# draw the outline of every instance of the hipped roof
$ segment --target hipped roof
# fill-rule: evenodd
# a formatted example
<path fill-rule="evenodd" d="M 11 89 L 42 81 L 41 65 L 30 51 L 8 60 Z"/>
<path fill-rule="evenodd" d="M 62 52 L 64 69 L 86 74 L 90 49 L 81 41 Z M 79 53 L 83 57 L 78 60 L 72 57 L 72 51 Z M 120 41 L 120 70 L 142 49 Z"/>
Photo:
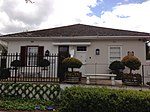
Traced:
<path fill-rule="evenodd" d="M 123 30 L 108 28 L 101 27 L 88 25 L 80 24 L 73 24 L 75 25 L 71 25 L 59 27 L 54 28 L 46 29 L 31 31 L 17 33 L 4 35 L 0 37 L 58 37 L 63 36 L 61 37 L 66 36 L 64 37 L 73 36 L 149 36 L 149 33 L 139 32 L 133 31 Z"/>

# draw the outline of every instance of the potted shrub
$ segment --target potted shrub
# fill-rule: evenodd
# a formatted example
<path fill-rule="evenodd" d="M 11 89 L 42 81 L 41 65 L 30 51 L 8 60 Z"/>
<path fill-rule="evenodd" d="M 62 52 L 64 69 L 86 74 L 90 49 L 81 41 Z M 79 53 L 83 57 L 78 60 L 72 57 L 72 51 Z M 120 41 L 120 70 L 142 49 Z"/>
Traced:
<path fill-rule="evenodd" d="M 22 65 L 21 66 L 21 61 L 19 60 L 15 60 L 11 62 L 11 66 L 16 67 L 21 67 Z"/>
<path fill-rule="evenodd" d="M 50 61 L 46 59 L 41 59 L 39 62 L 39 67 L 42 67 L 42 70 L 47 70 L 49 68 L 46 68 L 50 65 Z"/>
<path fill-rule="evenodd" d="M 140 60 L 136 57 L 131 55 L 127 55 L 129 56 L 125 56 L 122 60 L 122 63 L 127 67 L 130 69 L 130 74 L 134 74 L 131 72 L 134 70 L 139 70 L 141 65 L 141 64 Z"/>
<path fill-rule="evenodd" d="M 8 79 L 10 76 L 10 69 L 8 68 L 0 68 L 0 79 Z"/>
<path fill-rule="evenodd" d="M 21 60 L 14 60 L 11 62 L 11 66 L 14 67 L 11 69 L 15 71 L 15 80 L 17 75 L 18 74 L 18 78 L 20 75 L 17 73 L 17 70 L 19 70 L 20 66 L 21 68 L 22 66 Z"/>
<path fill-rule="evenodd" d="M 82 66 L 82 62 L 80 60 L 73 57 L 67 57 L 69 58 L 65 58 L 62 62 L 64 65 L 65 66 L 68 68 L 68 70 L 65 74 L 66 81 L 70 83 L 78 83 L 81 79 L 81 73 L 78 71 L 74 71 L 74 68 L 80 68 Z M 71 71 L 69 71 L 69 69 L 70 67 Z"/>
<path fill-rule="evenodd" d="M 132 85 L 137 85 L 141 84 L 141 75 L 137 73 L 135 74 L 132 73 L 133 70 L 139 70 L 141 65 L 141 64 L 140 60 L 136 57 L 132 55 L 127 55 L 129 56 L 125 56 L 122 60 L 122 63 L 131 70 L 130 71 L 130 72 L 123 75 L 123 81 L 125 84 Z"/>
<path fill-rule="evenodd" d="M 145 83 L 149 86 L 150 86 L 150 82 Z"/>
<path fill-rule="evenodd" d="M 125 65 L 120 61 L 114 61 L 109 65 L 109 69 L 112 71 L 110 72 L 117 75 L 116 79 L 118 80 L 122 80 L 123 69 L 124 70 L 125 69 Z"/>

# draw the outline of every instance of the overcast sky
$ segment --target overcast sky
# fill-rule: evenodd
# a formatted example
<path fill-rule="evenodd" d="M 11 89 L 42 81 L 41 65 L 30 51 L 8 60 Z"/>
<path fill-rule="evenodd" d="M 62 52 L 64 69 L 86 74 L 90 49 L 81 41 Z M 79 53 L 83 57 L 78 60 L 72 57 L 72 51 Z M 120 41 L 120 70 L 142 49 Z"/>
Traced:
<path fill-rule="evenodd" d="M 33 3 L 28 2 L 27 4 L 25 0 L 0 0 L 0 33 L 5 34 L 10 33 L 27 31 L 40 29 L 44 29 L 61 26 L 75 24 L 79 23 L 83 24 L 99 26 L 104 27 L 115 28 L 120 29 L 131 30 L 135 31 L 148 32 L 150 33 L 150 13 L 149 15 L 150 7 L 150 0 L 32 0 Z"/>

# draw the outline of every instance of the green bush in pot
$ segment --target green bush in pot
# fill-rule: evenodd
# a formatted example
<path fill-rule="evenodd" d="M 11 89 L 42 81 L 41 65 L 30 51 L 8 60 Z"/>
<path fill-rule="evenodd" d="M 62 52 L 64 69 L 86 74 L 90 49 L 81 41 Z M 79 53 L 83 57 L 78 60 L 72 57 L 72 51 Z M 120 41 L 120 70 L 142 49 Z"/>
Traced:
<path fill-rule="evenodd" d="M 109 65 L 109 69 L 112 71 L 110 72 L 117 75 L 116 79 L 122 79 L 123 70 L 125 69 L 125 65 L 120 61 L 114 61 Z"/>
<path fill-rule="evenodd" d="M 80 68 L 82 66 L 82 62 L 78 59 L 73 57 L 67 57 L 69 58 L 65 58 L 62 62 L 64 65 L 65 66 L 68 68 L 71 68 L 71 71 L 68 70 L 65 74 L 66 79 L 70 77 L 78 77 L 80 82 L 81 77 L 81 72 L 77 71 L 74 71 L 74 68 Z M 73 80 L 75 79 L 70 79 Z"/>
<path fill-rule="evenodd" d="M 69 58 L 65 58 L 62 63 L 68 68 L 71 68 L 72 73 L 74 70 L 72 69 L 76 68 L 80 68 L 82 66 L 82 62 L 78 59 L 73 57 L 67 57 Z"/>

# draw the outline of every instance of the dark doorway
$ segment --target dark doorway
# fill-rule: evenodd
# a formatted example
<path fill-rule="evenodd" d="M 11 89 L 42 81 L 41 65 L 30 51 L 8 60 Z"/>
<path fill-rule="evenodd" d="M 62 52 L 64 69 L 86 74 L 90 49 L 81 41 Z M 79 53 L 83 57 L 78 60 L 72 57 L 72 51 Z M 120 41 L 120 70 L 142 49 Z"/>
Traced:
<path fill-rule="evenodd" d="M 58 52 L 59 56 L 58 65 L 58 75 L 60 79 L 60 82 L 64 81 L 65 77 L 65 73 L 67 70 L 67 69 L 64 65 L 63 67 L 62 61 L 66 58 L 70 56 L 69 53 L 69 46 L 58 46 Z"/>

